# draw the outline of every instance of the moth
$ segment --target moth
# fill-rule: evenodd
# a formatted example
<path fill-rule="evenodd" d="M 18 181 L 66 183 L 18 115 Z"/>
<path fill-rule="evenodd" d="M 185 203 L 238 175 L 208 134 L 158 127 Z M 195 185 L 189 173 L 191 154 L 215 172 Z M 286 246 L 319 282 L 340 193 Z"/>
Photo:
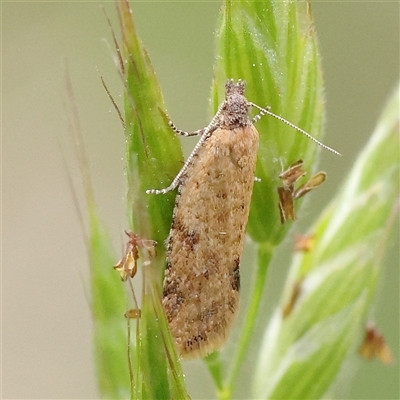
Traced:
<path fill-rule="evenodd" d="M 244 245 L 246 227 L 249 215 L 259 141 L 259 135 L 253 124 L 265 114 L 273 116 L 326 147 L 307 133 L 281 117 L 245 99 L 245 82 L 228 80 L 225 86 L 225 98 L 208 126 L 192 133 L 181 131 L 170 121 L 170 126 L 178 134 L 185 136 L 201 135 L 200 139 L 183 167 L 168 188 L 147 190 L 147 194 L 164 194 L 178 187 L 171 229 L 167 241 L 167 253 L 162 302 L 178 352 L 184 358 L 202 357 L 220 348 L 225 342 L 237 314 L 239 305 L 240 274 L 239 267 Z M 253 119 L 248 116 L 251 107 L 259 111 Z"/>

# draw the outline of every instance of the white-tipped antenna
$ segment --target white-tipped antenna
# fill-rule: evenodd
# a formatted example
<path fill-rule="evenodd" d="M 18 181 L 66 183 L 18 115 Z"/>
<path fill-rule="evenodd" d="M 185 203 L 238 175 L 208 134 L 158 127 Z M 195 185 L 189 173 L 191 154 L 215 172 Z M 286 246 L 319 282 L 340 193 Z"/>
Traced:
<path fill-rule="evenodd" d="M 265 109 L 253 103 L 249 103 L 249 105 L 259 110 L 261 112 L 252 119 L 253 123 L 257 121 L 264 115 L 269 115 L 275 118 L 291 127 L 304 135 L 316 143 L 323 148 L 332 152 L 337 155 L 341 156 L 341 154 L 335 150 L 324 144 L 312 136 L 307 132 L 292 123 L 280 116 L 273 113 L 267 109 Z"/>
<path fill-rule="evenodd" d="M 217 126 L 216 124 L 218 119 L 222 112 L 223 107 L 226 105 L 224 101 L 219 107 L 215 115 L 207 127 L 202 130 L 196 131 L 198 132 L 203 131 L 200 139 L 183 166 L 171 184 L 167 188 L 161 189 L 152 189 L 146 190 L 146 194 L 165 194 L 170 191 L 174 190 L 175 188 L 179 186 L 182 177 L 198 152 L 201 147 L 208 137 L 208 136 Z M 173 123 L 169 125 L 173 128 Z"/>

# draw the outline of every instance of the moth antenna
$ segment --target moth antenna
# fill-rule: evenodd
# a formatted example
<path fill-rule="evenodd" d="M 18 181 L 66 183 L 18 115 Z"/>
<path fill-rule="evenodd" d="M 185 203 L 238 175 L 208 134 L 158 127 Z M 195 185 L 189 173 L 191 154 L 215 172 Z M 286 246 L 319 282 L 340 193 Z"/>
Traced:
<path fill-rule="evenodd" d="M 301 133 L 305 136 L 313 141 L 323 148 L 339 156 L 342 154 L 335 150 L 324 144 L 312 136 L 307 132 L 292 123 L 280 116 L 275 114 L 267 109 L 265 109 L 253 103 L 249 103 L 250 105 L 251 106 L 259 110 L 261 112 L 255 116 L 253 119 L 254 122 L 258 121 L 263 115 L 269 115 L 282 122 Z"/>
<path fill-rule="evenodd" d="M 207 127 L 203 129 L 202 135 L 199 141 L 194 148 L 192 152 L 181 169 L 172 182 L 167 188 L 161 189 L 152 189 L 146 190 L 146 194 L 165 194 L 179 186 L 181 178 L 186 171 L 188 167 L 208 137 L 209 134 L 216 128 L 218 119 L 221 114 L 223 109 L 225 105 L 225 100 L 220 106 L 217 111 L 217 112 Z"/>

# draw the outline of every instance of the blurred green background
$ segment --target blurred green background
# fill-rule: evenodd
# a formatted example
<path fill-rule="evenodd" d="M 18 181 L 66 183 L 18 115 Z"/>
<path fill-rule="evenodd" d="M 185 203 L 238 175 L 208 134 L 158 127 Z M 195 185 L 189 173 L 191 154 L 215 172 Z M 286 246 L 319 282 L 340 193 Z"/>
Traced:
<path fill-rule="evenodd" d="M 124 135 L 117 116 L 100 83 L 98 68 L 120 105 L 121 83 L 114 65 L 114 50 L 106 20 L 99 6 L 103 3 L 116 29 L 117 22 L 113 3 L 85 2 L 1 2 L 2 46 L 2 207 L 2 398 L 97 398 L 92 359 L 91 322 L 88 295 L 88 269 L 81 227 L 73 202 L 63 158 L 65 158 L 84 209 L 79 175 L 69 137 L 64 73 L 66 62 L 72 80 L 96 190 L 96 199 L 119 256 L 123 245 L 122 231 L 125 227 Z M 313 2 L 312 7 L 323 59 L 327 104 L 326 144 L 342 152 L 341 159 L 322 151 L 320 167 L 328 172 L 328 181 L 305 206 L 292 232 L 301 232 L 335 193 L 373 129 L 383 107 L 399 77 L 399 3 L 357 2 Z M 186 130 L 193 130 L 206 125 L 209 118 L 208 103 L 212 73 L 215 23 L 220 1 L 202 2 L 132 2 L 133 15 L 138 31 L 149 53 L 163 89 L 168 111 L 177 126 Z M 336 392 L 342 399 L 399 399 L 399 240 L 397 227 L 391 253 L 387 260 L 372 315 L 386 338 L 397 360 L 395 366 L 385 367 L 376 361 L 368 363 L 353 357 Z M 213 391 L 208 374 L 200 361 L 186 363 L 187 381 L 192 398 L 213 398 Z M 280 284 L 286 275 L 289 259 L 284 254 L 292 245 L 292 238 L 287 238 L 281 257 L 276 257 L 270 273 L 268 312 L 276 305 Z M 267 313 L 260 315 L 260 326 L 266 325 Z M 196 142 L 186 139 L 187 151 Z"/>

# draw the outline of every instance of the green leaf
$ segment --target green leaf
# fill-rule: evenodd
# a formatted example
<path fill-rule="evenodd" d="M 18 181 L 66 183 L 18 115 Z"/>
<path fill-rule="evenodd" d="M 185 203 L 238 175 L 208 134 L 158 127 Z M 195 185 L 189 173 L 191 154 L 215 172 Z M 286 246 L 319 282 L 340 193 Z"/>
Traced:
<path fill-rule="evenodd" d="M 122 317 L 126 308 L 126 302 L 125 293 L 121 285 L 119 276 L 115 273 L 112 267 L 115 263 L 115 258 L 110 239 L 104 231 L 98 212 L 94 197 L 93 186 L 82 134 L 80 127 L 79 118 L 74 99 L 72 87 L 69 76 L 66 76 L 67 90 L 71 103 L 71 112 L 72 120 L 70 126 L 70 132 L 77 158 L 80 171 L 88 215 L 89 223 L 88 234 L 85 233 L 85 242 L 87 250 L 90 268 L 90 305 L 93 322 L 93 333 L 94 351 L 98 388 L 102 397 L 116 399 L 127 398 L 130 392 L 129 387 L 129 378 L 127 366 L 127 342 L 125 338 L 126 324 Z M 83 231 L 84 223 L 76 197 L 75 200 Z"/>
<path fill-rule="evenodd" d="M 90 217 L 90 228 L 88 248 L 90 261 L 91 283 L 91 305 L 94 328 L 94 348 L 99 390 L 103 398 L 111 398 L 118 399 L 127 398 L 129 394 L 129 379 L 127 367 L 127 356 L 126 323 L 123 318 L 126 307 L 125 293 L 121 284 L 119 276 L 115 272 L 112 267 L 116 263 L 109 237 L 104 233 L 93 203 L 89 207 Z"/>
<path fill-rule="evenodd" d="M 225 0 L 219 20 L 212 100 L 214 111 L 223 100 L 223 85 L 229 78 L 246 80 L 247 86 L 246 95 L 248 100 L 262 107 L 270 106 L 272 112 L 283 117 L 318 138 L 322 137 L 322 124 L 324 117 L 323 84 L 316 38 L 309 5 L 305 3 L 282 1 L 233 1 Z M 260 138 L 256 175 L 261 181 L 254 184 L 250 214 L 247 230 L 252 240 L 258 244 L 256 266 L 241 266 L 242 271 L 255 270 L 253 286 L 245 318 L 242 322 L 242 331 L 235 350 L 228 375 L 222 389 L 219 386 L 220 398 L 229 398 L 233 392 L 235 383 L 250 343 L 266 282 L 268 267 L 275 248 L 282 240 L 290 227 L 290 223 L 283 226 L 280 222 L 277 188 L 282 185 L 279 176 L 283 169 L 299 159 L 305 159 L 305 168 L 309 174 L 314 168 L 318 145 L 280 121 L 269 116 L 264 116 L 256 125 Z M 223 367 L 214 358 L 210 371 L 216 383 Z"/>
<path fill-rule="evenodd" d="M 277 310 L 265 334 L 254 382 L 254 397 L 259 398 L 319 398 L 326 392 L 335 379 L 346 356 L 359 343 L 365 317 L 374 295 L 395 220 L 399 210 L 399 195 L 398 191 L 399 173 L 398 149 L 399 143 L 399 92 L 398 88 L 385 110 L 371 138 L 359 156 L 341 191 L 310 230 L 310 234 L 315 235 L 315 246 L 310 253 L 298 253 L 295 257 L 290 272 L 281 306 Z M 300 291 L 285 319 L 282 310 L 289 302 L 296 284 Z"/>
<path fill-rule="evenodd" d="M 162 110 L 165 109 L 159 85 L 154 71 L 147 53 L 136 34 L 128 1 L 118 2 L 122 37 L 122 63 L 119 69 L 125 83 L 124 106 L 125 113 L 126 157 L 126 162 L 128 185 L 128 213 L 133 231 L 141 236 L 155 240 L 159 243 L 159 251 L 164 251 L 163 242 L 166 238 L 170 229 L 174 199 L 174 192 L 159 196 L 146 194 L 146 189 L 165 188 L 170 184 L 179 171 L 183 157 L 179 140 L 168 124 Z"/>
<path fill-rule="evenodd" d="M 318 138 L 322 137 L 322 124 L 324 116 L 323 84 L 316 38 L 309 4 L 289 1 L 232 1 L 226 0 L 220 18 L 217 40 L 217 55 L 214 69 L 216 83 L 212 97 L 214 110 L 223 101 L 223 86 L 228 78 L 243 79 L 248 83 L 246 92 L 248 100 L 262 107 L 270 106 L 272 112 L 281 116 Z M 265 116 L 255 125 L 260 134 L 260 144 L 256 174 L 261 181 L 254 184 L 251 210 L 247 230 L 252 239 L 257 242 L 269 242 L 276 245 L 282 240 L 290 225 L 277 223 L 279 219 L 277 188 L 281 183 L 278 176 L 282 171 L 282 164 L 285 168 L 299 159 L 305 160 L 305 168 L 309 173 L 315 166 L 315 159 L 318 146 L 298 132 L 270 116 Z"/>
<path fill-rule="evenodd" d="M 157 257 L 144 250 L 139 251 L 143 281 L 141 309 L 141 317 L 137 322 L 136 344 L 133 355 L 133 375 L 137 378 L 134 384 L 132 397 L 136 399 L 187 398 L 183 375 L 164 314 L 161 304 L 161 283 L 165 266 L 165 253 L 164 242 L 170 229 L 174 199 L 174 192 L 159 196 L 146 194 L 146 190 L 163 188 L 169 186 L 181 167 L 182 154 L 179 141 L 169 126 L 166 116 L 163 112 L 164 104 L 156 76 L 146 51 L 140 42 L 136 34 L 128 1 L 117 2 L 122 36 L 122 53 L 120 63 L 120 72 L 125 84 L 124 103 L 126 146 L 126 162 L 128 185 L 128 213 L 131 227 L 140 237 L 157 241 Z"/>

